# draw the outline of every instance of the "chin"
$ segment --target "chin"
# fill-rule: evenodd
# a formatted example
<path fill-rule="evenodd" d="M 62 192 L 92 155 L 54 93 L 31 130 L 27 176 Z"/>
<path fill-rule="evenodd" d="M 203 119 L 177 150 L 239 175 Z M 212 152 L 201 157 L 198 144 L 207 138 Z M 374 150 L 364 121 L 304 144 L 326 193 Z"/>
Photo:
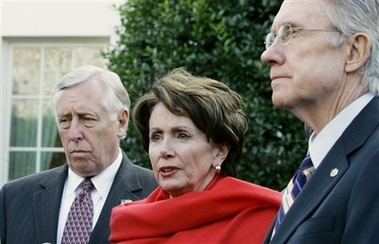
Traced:
<path fill-rule="evenodd" d="M 159 183 L 162 188 L 166 191 L 172 196 L 176 196 L 181 195 L 185 193 L 183 190 L 183 187 L 178 185 L 163 183 L 164 184 L 160 183 Z"/>
<path fill-rule="evenodd" d="M 272 100 L 273 105 L 278 108 L 283 109 L 285 109 L 285 103 L 281 100 L 273 97 Z"/>

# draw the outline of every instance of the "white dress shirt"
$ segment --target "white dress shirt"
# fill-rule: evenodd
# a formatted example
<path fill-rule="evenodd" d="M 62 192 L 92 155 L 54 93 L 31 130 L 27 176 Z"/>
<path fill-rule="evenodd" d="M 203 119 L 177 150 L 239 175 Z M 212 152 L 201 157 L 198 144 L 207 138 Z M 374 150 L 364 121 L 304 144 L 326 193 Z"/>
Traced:
<path fill-rule="evenodd" d="M 356 100 L 349 105 L 344 109 L 331 121 L 322 129 L 318 135 L 313 132 L 309 139 L 309 146 L 308 146 L 311 158 L 315 169 L 320 165 L 322 161 L 333 146 L 353 120 L 374 97 L 373 93 L 366 93 Z"/>
<path fill-rule="evenodd" d="M 115 161 L 99 174 L 91 178 L 94 185 L 94 189 L 92 190 L 91 195 L 94 206 L 94 213 L 92 229 L 93 229 L 100 215 L 102 209 L 111 187 L 116 174 L 121 164 L 122 156 L 121 149 L 119 149 L 119 154 Z M 83 177 L 77 175 L 69 168 L 68 172 L 68 176 L 65 183 L 63 191 L 58 222 L 57 237 L 57 244 L 61 244 L 61 241 L 66 221 L 72 204 L 76 196 L 80 193 L 81 189 L 80 184 L 84 179 Z"/>

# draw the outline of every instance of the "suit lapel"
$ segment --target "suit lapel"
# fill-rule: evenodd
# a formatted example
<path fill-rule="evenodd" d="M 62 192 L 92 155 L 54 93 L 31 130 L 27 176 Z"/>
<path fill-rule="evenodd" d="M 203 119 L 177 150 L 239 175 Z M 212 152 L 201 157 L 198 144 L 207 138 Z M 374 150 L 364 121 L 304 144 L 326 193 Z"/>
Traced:
<path fill-rule="evenodd" d="M 112 208 L 120 204 L 121 200 L 128 199 L 133 200 L 137 200 L 141 198 L 137 196 L 133 192 L 142 190 L 142 186 L 140 183 L 135 170 L 134 166 L 123 152 L 123 158 L 122 162 L 113 182 L 109 193 L 100 215 L 95 227 L 90 238 L 89 243 L 107 243 L 110 233 L 109 226 L 109 222 L 111 214 Z"/>
<path fill-rule="evenodd" d="M 53 241 L 54 244 L 56 241 L 56 235 L 62 194 L 63 188 L 67 175 L 67 164 L 58 168 L 54 171 L 50 173 L 48 177 L 39 182 L 40 190 L 33 194 L 33 204 L 35 211 L 35 224 L 37 236 L 37 243 L 41 243 Z"/>
<path fill-rule="evenodd" d="M 339 181 L 349 167 L 345 156 L 341 156 L 341 151 L 333 150 L 338 153 L 334 155 L 329 155 L 322 161 L 327 163 L 321 164 L 307 183 L 300 194 L 287 213 L 280 227 L 277 231 L 273 239 L 273 243 L 285 243 L 287 239 L 306 218 L 320 205 L 322 201 Z M 338 174 L 331 178 L 331 172 L 334 168 L 338 169 Z"/>
<path fill-rule="evenodd" d="M 363 144 L 378 125 L 379 118 L 379 98 L 374 98 L 351 123 L 326 156 L 311 178 L 307 183 L 298 197 L 291 207 L 278 230 L 272 239 L 273 243 L 283 243 L 288 242 L 288 238 L 294 233 L 296 229 L 321 203 L 342 177 L 348 169 L 349 165 L 347 156 Z M 334 174 L 337 168 L 338 174 Z M 270 237 L 272 232 L 270 228 Z"/>

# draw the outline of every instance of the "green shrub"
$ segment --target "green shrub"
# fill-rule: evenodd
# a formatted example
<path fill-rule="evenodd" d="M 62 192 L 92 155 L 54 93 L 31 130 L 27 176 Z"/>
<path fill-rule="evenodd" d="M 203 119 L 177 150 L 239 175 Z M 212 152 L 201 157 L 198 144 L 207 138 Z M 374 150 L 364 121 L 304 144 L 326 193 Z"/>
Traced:
<path fill-rule="evenodd" d="M 264 49 L 264 37 L 269 30 L 274 16 L 279 8 L 282 0 L 214 0 L 129 0 L 118 8 L 121 18 L 121 26 L 115 31 L 119 38 L 117 44 L 102 54 L 109 60 L 108 67 L 119 74 L 130 94 L 132 102 L 139 96 L 148 90 L 154 79 L 163 75 L 173 68 L 184 67 L 190 72 L 196 75 L 209 77 L 226 83 L 243 97 L 249 119 L 249 130 L 246 136 L 244 154 L 238 169 L 238 178 L 276 189 L 283 189 L 306 152 L 306 140 L 302 123 L 287 112 L 276 109 L 272 104 L 269 70 L 260 60 L 260 56 Z M 148 156 L 143 150 L 134 126 L 131 121 L 127 138 L 122 146 L 134 162 L 145 167 L 150 167 Z"/>

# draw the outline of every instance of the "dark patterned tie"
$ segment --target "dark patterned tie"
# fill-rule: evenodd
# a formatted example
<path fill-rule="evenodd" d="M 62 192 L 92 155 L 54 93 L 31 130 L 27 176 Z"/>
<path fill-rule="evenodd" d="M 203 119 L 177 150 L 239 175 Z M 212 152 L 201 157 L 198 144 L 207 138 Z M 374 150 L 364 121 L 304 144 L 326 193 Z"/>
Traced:
<path fill-rule="evenodd" d="M 81 184 L 82 190 L 76 197 L 71 207 L 70 211 L 68 215 L 63 234 L 62 239 L 62 244 L 87 244 L 89 240 L 90 235 L 92 231 L 93 213 L 93 204 L 91 196 L 91 191 L 94 187 L 94 186 L 90 178 L 85 178 Z"/>
<path fill-rule="evenodd" d="M 273 236 L 281 223 L 285 215 L 296 198 L 314 171 L 314 167 L 309 155 L 307 155 L 302 162 L 299 168 L 288 184 L 286 188 L 283 193 L 282 202 L 279 210 L 277 216 L 272 236 Z"/>

